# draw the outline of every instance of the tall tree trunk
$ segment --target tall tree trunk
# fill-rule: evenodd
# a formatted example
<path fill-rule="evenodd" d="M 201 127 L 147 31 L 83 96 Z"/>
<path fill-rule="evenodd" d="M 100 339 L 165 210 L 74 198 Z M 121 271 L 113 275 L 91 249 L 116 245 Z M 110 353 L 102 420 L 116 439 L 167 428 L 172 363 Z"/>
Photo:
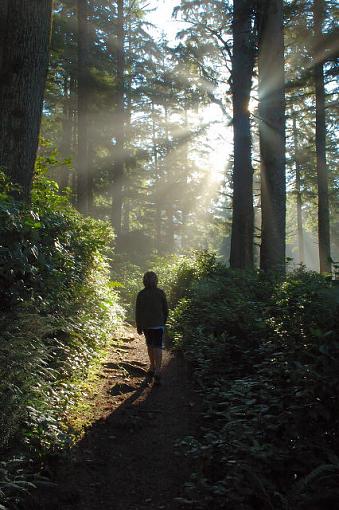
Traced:
<path fill-rule="evenodd" d="M 254 50 L 251 38 L 251 32 L 252 2 L 248 0 L 233 0 L 233 43 L 232 76 L 233 121 L 234 143 L 233 195 L 233 209 L 231 243 L 230 264 L 232 268 L 244 268 L 253 266 L 253 249 L 254 223 L 253 200 L 253 171 L 251 159 L 251 139 L 249 110 L 248 110 L 252 80 L 252 76 L 254 60 Z"/>
<path fill-rule="evenodd" d="M 296 181 L 295 182 L 296 195 L 297 215 L 297 237 L 298 245 L 299 263 L 302 264 L 305 262 L 304 247 L 303 223 L 302 216 L 302 207 L 301 184 L 300 159 L 299 154 L 298 141 L 297 128 L 296 117 L 297 113 L 293 111 L 292 116 L 292 123 L 294 152 L 295 166 Z"/>
<path fill-rule="evenodd" d="M 116 134 L 116 143 L 115 148 L 116 158 L 113 172 L 112 203 L 112 222 L 117 238 L 117 246 L 119 246 L 119 239 L 121 235 L 122 223 L 122 210 L 123 202 L 122 198 L 123 188 L 124 166 L 125 125 L 124 96 L 125 88 L 124 79 L 125 59 L 124 44 L 125 40 L 124 19 L 124 4 L 123 0 L 117 0 L 118 13 L 117 24 L 116 72 L 117 90 L 116 96 L 117 100 L 116 113 L 116 125 L 118 128 Z"/>
<path fill-rule="evenodd" d="M 78 16 L 78 80 L 77 84 L 78 100 L 78 146 L 77 163 L 78 167 L 77 190 L 77 194 L 78 208 L 82 213 L 87 214 L 89 210 L 89 176 L 88 153 L 88 111 L 89 93 L 88 75 L 89 71 L 88 64 L 88 53 L 89 49 L 88 38 L 88 9 L 87 0 L 77 0 Z"/>
<path fill-rule="evenodd" d="M 322 28 L 325 12 L 325 4 L 324 0 L 314 0 L 313 8 L 314 28 L 314 75 L 315 87 L 316 109 L 316 158 L 318 189 L 318 232 L 320 272 L 331 272 L 330 249 L 330 232 L 329 209 L 328 184 L 328 173 L 326 159 L 326 130 L 325 107 L 325 94 L 323 64 L 322 58 L 317 53 L 316 46 L 320 46 L 323 39 Z"/>
<path fill-rule="evenodd" d="M 132 52 L 132 32 L 131 17 L 128 23 L 128 30 L 127 39 L 128 43 L 127 52 L 127 62 L 125 62 L 125 68 L 127 68 L 127 75 L 124 79 L 124 85 L 126 100 L 126 106 L 124 114 L 124 151 L 126 155 L 126 158 L 124 162 L 124 182 L 122 192 L 122 208 L 123 212 L 122 227 L 124 232 L 127 233 L 130 231 L 130 221 L 131 203 L 130 199 L 131 183 L 131 171 L 134 166 L 134 163 L 131 159 L 126 151 L 130 146 L 132 115 L 133 102 L 132 101 L 132 70 L 129 62 L 128 61 Z"/>
<path fill-rule="evenodd" d="M 75 156 L 77 153 L 78 118 L 77 97 L 77 79 L 72 73 L 70 76 L 70 97 L 71 119 L 71 154 Z M 71 177 L 71 181 L 72 193 L 71 198 L 73 207 L 77 207 L 77 173 L 72 171 Z"/>
<path fill-rule="evenodd" d="M 189 193 L 188 184 L 189 161 L 188 146 L 187 136 L 188 134 L 188 108 L 186 105 L 184 112 L 184 117 L 185 139 L 183 147 L 184 154 L 183 155 L 183 183 L 182 181 L 183 190 L 185 194 L 182 199 L 182 220 L 181 243 L 181 249 L 188 249 L 188 225 L 187 225 L 189 214 L 188 200 L 185 197 L 186 193 Z"/>
<path fill-rule="evenodd" d="M 169 253 L 171 253 L 174 251 L 175 243 L 175 235 L 174 218 L 175 210 L 172 201 L 170 201 L 167 205 L 166 211 L 167 215 L 167 241 Z"/>
<path fill-rule="evenodd" d="M 123 229 L 124 233 L 129 233 L 130 229 L 130 214 L 131 210 L 130 205 L 130 201 L 128 197 L 129 192 L 129 188 L 128 183 L 125 183 L 123 190 L 124 199 L 123 202 L 123 219 L 122 217 L 123 224 Z"/>
<path fill-rule="evenodd" d="M 155 204 L 155 240 L 157 253 L 160 254 L 162 245 L 161 232 L 162 223 L 161 220 L 161 203 L 160 192 L 157 188 L 157 184 L 159 180 L 158 150 L 156 140 L 155 114 L 154 102 L 152 99 L 152 106 L 151 104 L 152 112 L 152 136 L 153 158 L 154 165 L 155 183 L 155 198 L 154 196 Z"/>
<path fill-rule="evenodd" d="M 93 167 L 95 158 L 95 145 L 93 141 L 93 137 L 90 135 L 88 143 L 88 213 L 93 217 L 95 212 L 94 197 L 94 171 Z"/>
<path fill-rule="evenodd" d="M 95 212 L 94 210 L 95 206 L 95 195 L 94 191 L 95 183 L 95 172 L 94 163 L 96 154 L 94 137 L 95 139 L 95 128 L 93 120 L 91 120 L 91 110 L 90 106 L 93 102 L 93 86 L 90 71 L 93 64 L 92 60 L 93 60 L 91 49 L 95 48 L 96 40 L 96 26 L 91 20 L 91 16 L 95 11 L 96 0 L 87 0 L 88 4 L 87 27 L 87 46 L 88 50 L 87 67 L 87 148 L 87 154 L 88 158 L 87 163 L 87 168 L 88 180 L 87 178 L 88 214 L 93 216 Z"/>
<path fill-rule="evenodd" d="M 70 77 L 66 74 L 64 78 L 63 91 L 63 103 L 62 126 L 62 136 L 60 146 L 60 150 L 61 154 L 64 159 L 69 158 L 71 154 L 72 126 L 72 116 L 70 98 Z M 60 192 L 69 185 L 69 181 L 70 173 L 69 169 L 66 165 L 60 168 L 59 177 L 59 186 Z"/>
<path fill-rule="evenodd" d="M 286 185 L 285 176 L 285 113 L 284 68 L 283 8 L 283 0 L 263 0 L 259 3 L 258 20 L 258 45 L 259 49 L 258 62 L 259 84 L 259 125 L 261 169 L 262 239 L 261 237 L 260 266 L 265 271 L 276 270 L 285 272 Z"/>
<path fill-rule="evenodd" d="M 164 102 L 165 124 L 165 136 L 166 156 L 167 184 L 169 193 L 167 192 L 166 208 L 167 224 L 167 236 L 166 234 L 167 241 L 167 245 L 170 252 L 172 252 L 174 248 L 174 214 L 173 195 L 172 188 L 173 184 L 171 181 L 171 174 L 170 151 L 169 128 L 168 109 L 167 102 L 166 98 Z"/>
<path fill-rule="evenodd" d="M 46 0 L 2 0 L 0 4 L 0 166 L 14 183 L 20 186 L 23 198 L 28 199 L 30 193 L 33 176 L 41 118 L 44 90 L 48 67 L 49 43 L 52 1 Z"/>
<path fill-rule="evenodd" d="M 5 49 L 7 30 L 8 16 L 9 0 L 3 0 L 0 4 L 0 69 L 2 74 L 3 66 L 3 61 L 6 51 L 6 47 Z"/>

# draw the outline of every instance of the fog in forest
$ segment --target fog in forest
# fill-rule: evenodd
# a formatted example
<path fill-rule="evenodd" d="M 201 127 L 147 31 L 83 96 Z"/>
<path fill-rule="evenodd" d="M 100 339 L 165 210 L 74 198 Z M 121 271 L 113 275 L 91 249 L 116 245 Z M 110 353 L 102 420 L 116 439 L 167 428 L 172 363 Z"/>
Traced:
<path fill-rule="evenodd" d="M 338 112 L 339 88 L 338 1 L 328 0 L 0 0 L 0 510 L 122 509 L 335 510 L 339 509 L 339 371 L 339 233 Z"/>
<path fill-rule="evenodd" d="M 56 1 L 52 53 L 41 133 L 48 142 L 39 152 L 45 156 L 53 146 L 58 162 L 49 171 L 49 175 L 58 182 L 60 189 L 68 188 L 81 212 L 112 222 L 116 237 L 116 251 L 127 255 L 130 260 L 140 264 L 154 255 L 179 254 L 194 249 L 215 250 L 226 262 L 230 258 L 234 167 L 231 82 L 232 55 L 230 49 L 231 30 L 230 11 L 224 10 L 221 20 L 219 2 L 212 3 L 209 8 L 176 3 L 153 0 L 149 2 L 91 2 L 85 17 L 77 19 L 70 3 Z M 286 104 L 287 194 L 286 251 L 290 268 L 302 263 L 313 269 L 319 269 L 315 178 L 314 137 L 315 112 L 310 83 L 305 82 L 303 91 L 287 88 Z M 258 267 L 261 224 L 261 191 L 257 64 L 255 64 L 248 109 L 251 122 L 254 219 L 254 262 Z M 327 162 L 330 169 L 330 186 L 332 259 L 338 259 L 338 224 L 335 214 L 335 166 L 337 162 L 334 125 L 335 114 L 330 105 L 335 101 L 336 87 L 328 66 L 328 77 L 325 85 L 329 106 L 327 111 L 329 131 Z M 306 74 L 310 65 L 306 53 L 311 40 L 296 38 L 290 17 L 286 23 L 285 44 L 286 80 L 301 67 Z M 274 89 L 279 75 L 273 72 L 267 78 L 263 91 Z M 263 135 L 274 147 L 274 133 L 268 123 L 263 128 Z M 299 30 L 304 30 L 304 20 L 299 20 Z"/>

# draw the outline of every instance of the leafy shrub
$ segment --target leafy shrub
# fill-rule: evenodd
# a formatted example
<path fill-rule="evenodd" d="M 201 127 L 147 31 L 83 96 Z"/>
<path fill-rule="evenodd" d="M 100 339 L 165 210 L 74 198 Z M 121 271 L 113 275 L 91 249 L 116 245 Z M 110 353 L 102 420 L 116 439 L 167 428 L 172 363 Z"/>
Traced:
<path fill-rule="evenodd" d="M 194 251 L 187 255 L 172 255 L 168 257 L 154 257 L 151 261 L 150 266 L 158 275 L 161 286 L 165 291 L 168 297 L 170 306 L 173 308 L 178 302 L 189 290 L 192 283 L 198 281 L 210 272 L 219 267 L 216 256 L 205 251 L 202 252 Z"/>
<path fill-rule="evenodd" d="M 211 264 L 216 264 L 215 256 L 204 252 L 202 253 L 195 252 L 187 256 L 173 255 L 165 257 L 159 256 L 154 256 L 142 267 L 129 261 L 123 256 L 115 256 L 112 262 L 112 270 L 111 275 L 113 279 L 117 281 L 117 288 L 123 304 L 127 312 L 127 318 L 133 322 L 135 315 L 135 303 L 137 294 L 143 287 L 143 275 L 146 271 L 151 270 L 157 273 L 159 280 L 159 286 L 166 292 L 170 306 L 173 307 L 184 294 L 192 281 L 203 276 Z"/>
<path fill-rule="evenodd" d="M 180 278 L 177 287 L 181 288 L 180 295 L 185 295 L 183 304 L 179 298 L 178 305 L 171 314 L 169 325 L 175 335 L 179 346 L 183 339 L 189 339 L 192 326 L 207 334 L 219 335 L 224 332 L 245 339 L 249 334 L 253 340 L 260 338 L 267 326 L 264 319 L 264 313 L 271 295 L 273 287 L 271 280 L 265 280 L 261 273 L 233 271 L 227 268 L 220 263 L 207 264 L 205 272 L 198 271 L 197 276 L 191 276 L 193 270 L 189 269 L 190 282 L 188 282 L 184 270 L 178 273 Z M 182 318 L 186 315 L 187 324 L 177 318 L 178 312 Z M 185 348 L 189 347 L 185 342 Z"/>
<path fill-rule="evenodd" d="M 127 312 L 127 318 L 133 323 L 135 314 L 135 303 L 138 292 L 143 288 L 142 278 L 146 271 L 155 271 L 159 279 L 159 285 L 166 293 L 168 299 L 171 306 L 174 306 L 185 291 L 187 286 L 198 274 L 199 268 L 195 257 L 204 257 L 199 254 L 194 254 L 190 257 L 177 255 L 161 256 L 154 256 L 143 265 L 145 266 L 140 266 L 126 259 L 125 255 L 114 256 L 112 263 L 111 277 L 117 281 L 117 290 L 119 294 L 123 305 Z M 182 273 L 184 280 L 180 277 Z M 185 274 L 189 271 L 189 276 Z"/>
<path fill-rule="evenodd" d="M 336 508 L 338 504 L 339 444 L 337 433 L 339 422 L 337 387 L 339 382 L 338 367 L 338 309 L 334 291 L 327 280 L 318 274 L 299 269 L 287 276 L 286 280 L 267 277 L 259 272 L 239 273 L 218 265 L 213 267 L 201 278 L 193 278 L 171 315 L 170 328 L 177 347 L 183 348 L 193 364 L 197 383 L 204 401 L 201 436 L 185 440 L 182 446 L 195 461 L 196 469 L 191 481 L 187 486 L 187 494 L 195 508 L 222 509 L 300 509 Z"/>
<path fill-rule="evenodd" d="M 110 281 L 110 262 L 109 257 L 113 235 L 110 226 L 106 223 L 83 217 L 73 209 L 65 195 L 59 195 L 56 184 L 40 175 L 34 185 L 32 207 L 15 201 L 9 194 L 10 188 L 4 177 L 0 203 L 0 298 L 1 302 L 0 317 L 1 338 L 0 343 L 0 452 L 6 457 L 14 451 L 29 456 L 40 457 L 70 444 L 73 439 L 72 432 L 64 425 L 68 407 L 73 405 L 77 394 L 77 381 L 86 376 L 88 366 L 111 337 L 112 331 L 123 319 L 123 310 L 118 301 L 115 283 Z M 2 489 L 3 501 L 12 501 L 9 493 Z"/>
<path fill-rule="evenodd" d="M 121 256 L 114 256 L 112 262 L 111 277 L 116 283 L 116 289 L 120 297 L 121 302 L 126 312 L 126 317 L 128 321 L 133 322 L 135 319 L 135 303 L 137 294 L 142 287 L 142 280 L 144 272 L 141 267 L 129 261 L 127 261 Z"/>

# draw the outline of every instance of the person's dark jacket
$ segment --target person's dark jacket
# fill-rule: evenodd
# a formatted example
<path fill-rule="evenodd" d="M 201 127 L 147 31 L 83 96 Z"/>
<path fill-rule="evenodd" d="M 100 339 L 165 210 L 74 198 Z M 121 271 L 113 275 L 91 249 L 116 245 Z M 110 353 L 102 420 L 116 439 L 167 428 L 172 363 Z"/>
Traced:
<path fill-rule="evenodd" d="M 138 293 L 136 303 L 136 321 L 137 329 L 139 334 L 146 329 L 164 326 L 167 320 L 168 314 L 168 306 L 166 296 L 163 290 L 156 287 L 145 288 Z"/>

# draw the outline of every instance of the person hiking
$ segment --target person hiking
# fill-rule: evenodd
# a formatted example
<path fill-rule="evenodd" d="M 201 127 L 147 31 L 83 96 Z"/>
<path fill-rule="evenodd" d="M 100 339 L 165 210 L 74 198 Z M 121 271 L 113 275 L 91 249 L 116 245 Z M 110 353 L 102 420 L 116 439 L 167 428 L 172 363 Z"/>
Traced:
<path fill-rule="evenodd" d="M 160 372 L 161 370 L 162 357 L 163 337 L 165 324 L 168 316 L 168 306 L 166 296 L 164 291 L 157 287 L 158 281 L 157 275 L 152 271 L 147 271 L 143 277 L 144 289 L 138 293 L 136 301 L 136 321 L 137 331 L 140 336 L 144 332 L 146 341 L 150 363 L 150 367 L 147 374 L 150 379 L 154 378 L 154 383 L 159 385 L 161 380 Z"/>

